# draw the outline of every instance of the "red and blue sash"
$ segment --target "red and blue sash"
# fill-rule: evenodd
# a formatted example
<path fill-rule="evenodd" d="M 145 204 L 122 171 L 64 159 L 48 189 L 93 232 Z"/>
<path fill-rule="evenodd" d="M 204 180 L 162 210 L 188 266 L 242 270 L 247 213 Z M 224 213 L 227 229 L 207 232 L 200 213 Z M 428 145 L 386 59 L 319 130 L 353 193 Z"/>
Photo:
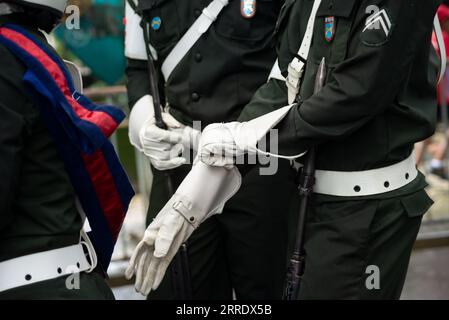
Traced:
<path fill-rule="evenodd" d="M 28 67 L 23 79 L 29 88 L 33 99 L 38 107 L 51 135 L 55 141 L 82 207 L 85 212 L 91 228 L 90 238 L 95 248 L 103 271 L 108 269 L 114 247 L 131 200 L 134 195 L 133 189 L 112 145 L 108 139 L 125 117 L 123 112 L 112 106 L 97 105 L 76 91 L 70 74 L 61 58 L 56 54 L 43 42 L 19 26 L 7 24 L 0 27 L 0 42 L 4 45 Z"/>

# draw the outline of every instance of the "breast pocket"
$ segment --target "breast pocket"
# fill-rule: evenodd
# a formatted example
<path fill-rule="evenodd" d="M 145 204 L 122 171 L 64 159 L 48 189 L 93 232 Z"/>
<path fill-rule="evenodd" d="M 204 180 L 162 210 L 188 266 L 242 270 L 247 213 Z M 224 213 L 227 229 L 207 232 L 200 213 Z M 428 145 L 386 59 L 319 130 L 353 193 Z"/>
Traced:
<path fill-rule="evenodd" d="M 316 74 L 320 63 L 323 58 L 326 58 L 327 74 L 326 84 L 333 81 L 333 71 L 336 65 L 340 64 L 347 57 L 347 49 L 349 44 L 352 25 L 354 20 L 353 18 L 358 5 L 356 0 L 323 0 L 317 14 L 315 22 L 313 41 L 301 89 L 301 97 L 305 98 L 310 97 L 313 93 Z"/>
<path fill-rule="evenodd" d="M 179 14 L 176 0 L 139 0 L 139 9 L 143 11 L 143 16 L 149 26 L 150 42 L 157 50 L 161 50 L 175 43 L 179 40 L 181 31 L 179 19 Z"/>
<path fill-rule="evenodd" d="M 333 65 L 337 64 L 346 58 L 348 44 L 357 4 L 357 0 L 323 0 L 323 1 L 317 13 L 317 17 L 315 23 L 314 38 L 311 56 L 315 62 L 320 62 L 323 57 L 327 58 L 328 64 Z"/>
<path fill-rule="evenodd" d="M 224 37 L 236 40 L 244 40 L 259 41 L 271 36 L 274 30 L 281 5 L 279 0 L 231 0 L 228 6 L 223 11 L 218 18 L 215 25 L 215 29 L 218 34 Z"/>

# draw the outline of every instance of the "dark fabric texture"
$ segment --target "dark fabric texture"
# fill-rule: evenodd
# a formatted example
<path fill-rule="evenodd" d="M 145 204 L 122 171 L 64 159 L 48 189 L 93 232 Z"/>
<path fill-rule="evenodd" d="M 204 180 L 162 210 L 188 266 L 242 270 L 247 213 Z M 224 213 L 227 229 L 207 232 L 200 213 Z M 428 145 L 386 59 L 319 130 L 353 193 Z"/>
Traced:
<path fill-rule="evenodd" d="M 306 232 L 306 268 L 300 291 L 299 299 L 379 299 L 392 300 L 400 298 L 408 267 L 411 251 L 419 230 L 422 217 L 433 203 L 424 191 L 419 191 L 412 196 L 382 200 L 370 200 L 339 202 L 324 202 L 314 201 L 311 207 Z M 372 273 L 369 266 L 376 266 L 379 271 L 379 287 L 370 290 L 366 283 L 371 283 L 369 277 Z"/>

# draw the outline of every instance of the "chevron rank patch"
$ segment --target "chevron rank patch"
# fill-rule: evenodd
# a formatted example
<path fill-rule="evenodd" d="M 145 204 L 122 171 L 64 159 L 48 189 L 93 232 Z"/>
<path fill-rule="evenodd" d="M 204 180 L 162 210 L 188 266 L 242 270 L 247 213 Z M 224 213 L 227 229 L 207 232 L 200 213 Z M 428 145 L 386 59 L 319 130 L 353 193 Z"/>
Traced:
<path fill-rule="evenodd" d="M 392 21 L 386 9 L 380 9 L 369 16 L 366 20 L 364 28 L 361 35 L 361 39 L 364 44 L 368 46 L 381 46 L 386 43 L 389 39 L 392 31 L 393 25 Z"/>

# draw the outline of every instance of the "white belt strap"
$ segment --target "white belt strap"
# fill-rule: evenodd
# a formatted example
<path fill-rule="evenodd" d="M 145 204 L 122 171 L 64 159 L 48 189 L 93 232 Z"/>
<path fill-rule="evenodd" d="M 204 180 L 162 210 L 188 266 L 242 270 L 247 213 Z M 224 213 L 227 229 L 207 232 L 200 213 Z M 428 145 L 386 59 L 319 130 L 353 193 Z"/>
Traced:
<path fill-rule="evenodd" d="M 317 170 L 315 175 L 316 179 L 316 183 L 314 187 L 314 192 L 318 194 L 346 197 L 357 197 L 375 195 L 397 190 L 411 182 L 417 177 L 418 173 L 416 166 L 416 162 L 414 153 L 405 160 L 388 167 L 366 171 L 350 172 L 328 171 Z"/>
<path fill-rule="evenodd" d="M 75 273 L 92 270 L 93 266 L 89 264 L 83 250 L 83 244 L 78 244 L 62 248 L 33 254 L 5 261 L 0 263 L 0 292 L 18 287 L 69 275 Z"/>
<path fill-rule="evenodd" d="M 321 0 L 315 0 L 314 3 L 311 14 L 309 18 L 305 34 L 303 39 L 299 50 L 297 56 L 291 62 L 288 67 L 288 75 L 286 84 L 288 88 L 288 103 L 291 104 L 294 102 L 300 90 L 300 87 L 305 65 L 305 61 L 307 61 L 309 53 L 311 46 L 313 35 L 316 15 L 321 3 Z"/>
<path fill-rule="evenodd" d="M 214 0 L 205 8 L 200 16 L 184 35 L 167 57 L 162 65 L 162 72 L 166 81 L 167 81 L 176 67 L 187 54 L 194 45 L 209 28 L 217 18 L 221 12 L 228 4 L 230 0 Z"/>
<path fill-rule="evenodd" d="M 438 15 L 436 15 L 434 21 L 434 29 L 438 45 L 440 52 L 441 65 L 440 68 L 439 80 L 440 82 L 443 78 L 446 70 L 447 59 L 446 54 L 446 50 L 442 31 L 440 23 L 438 17 Z"/>

